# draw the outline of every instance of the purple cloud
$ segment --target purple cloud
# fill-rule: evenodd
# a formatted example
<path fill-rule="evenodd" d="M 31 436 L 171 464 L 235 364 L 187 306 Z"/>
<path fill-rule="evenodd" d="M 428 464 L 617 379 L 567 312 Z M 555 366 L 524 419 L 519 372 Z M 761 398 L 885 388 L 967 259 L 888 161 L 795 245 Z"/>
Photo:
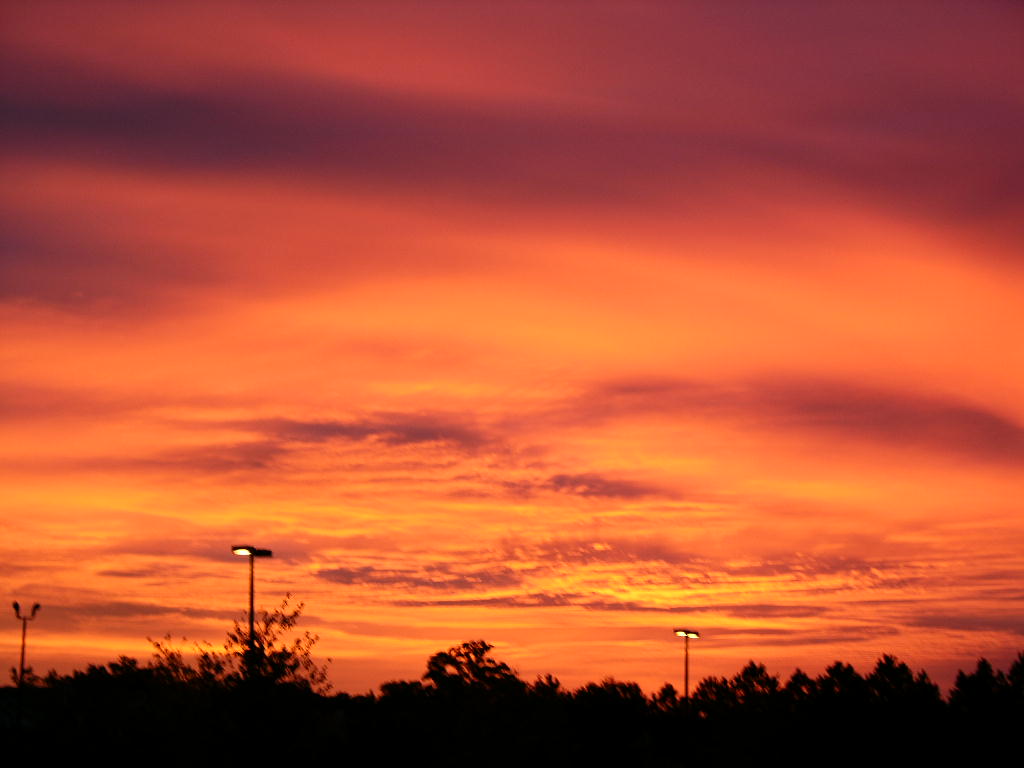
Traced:
<path fill-rule="evenodd" d="M 1009 417 L 977 405 L 935 395 L 883 390 L 827 380 L 767 379 L 721 385 L 687 380 L 656 379 L 615 382 L 598 386 L 574 403 L 566 403 L 553 417 L 556 421 L 589 422 L 640 415 L 695 416 L 738 422 L 767 431 L 815 432 L 881 444 L 965 457 L 980 461 L 1015 464 L 1024 462 L 1024 427 Z"/>
<path fill-rule="evenodd" d="M 475 450 L 495 441 L 493 437 L 465 417 L 452 414 L 380 412 L 366 418 L 350 420 L 305 421 L 280 418 L 228 422 L 226 426 L 257 432 L 277 442 L 318 443 L 334 439 L 361 440 L 375 439 L 387 445 L 400 445 L 438 442 L 452 444 L 467 450 Z"/>
<path fill-rule="evenodd" d="M 513 587 L 521 584 L 522 574 L 510 568 L 501 566 L 481 568 L 458 568 L 448 565 L 429 565 L 418 569 L 388 569 L 369 566 L 331 568 L 319 570 L 316 574 L 319 578 L 335 583 L 389 587 L 414 590 L 424 589 L 448 592 L 456 592 Z"/>
<path fill-rule="evenodd" d="M 996 90 L 934 80 L 927 89 L 911 79 L 861 80 L 836 89 L 832 81 L 804 82 L 817 96 L 813 110 L 799 108 L 782 99 L 779 107 L 757 102 L 765 114 L 736 115 L 735 100 L 747 95 L 742 87 L 714 99 L 701 98 L 701 111 L 659 120 L 658 110 L 642 109 L 647 119 L 619 119 L 564 109 L 417 95 L 266 71 L 256 76 L 216 70 L 180 83 L 142 84 L 128 70 L 115 75 L 83 63 L 46 59 L 42 52 L 13 48 L 6 52 L 2 86 L 7 150 L 19 154 L 161 168 L 301 174 L 316 179 L 381 184 L 550 207 L 559 204 L 633 205 L 670 194 L 674 205 L 696 204 L 716 189 L 717 179 L 738 167 L 786 171 L 862 194 L 943 215 L 982 210 L 979 201 L 998 199 L 1018 209 L 1024 190 L 1018 170 L 1024 163 L 1024 152 L 1015 138 L 1024 132 L 1024 104 Z M 770 46 L 802 43 L 790 27 L 774 27 Z M 664 65 L 683 73 L 702 62 L 668 59 Z M 690 24 L 670 13 L 660 24 Z M 786 74 L 803 81 L 807 70 L 794 68 Z M 770 28 L 771 15 L 759 19 Z M 660 87 L 678 86 L 671 78 Z"/>

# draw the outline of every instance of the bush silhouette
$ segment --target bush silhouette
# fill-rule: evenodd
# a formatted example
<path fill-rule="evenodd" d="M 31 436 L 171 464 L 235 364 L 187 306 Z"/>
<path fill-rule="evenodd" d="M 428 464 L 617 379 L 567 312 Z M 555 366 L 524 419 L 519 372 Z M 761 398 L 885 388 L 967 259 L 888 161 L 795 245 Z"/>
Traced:
<path fill-rule="evenodd" d="M 327 664 L 318 666 L 311 653 L 319 638 L 306 631 L 287 644 L 285 637 L 297 624 L 304 606 L 301 602 L 292 607 L 290 593 L 276 609 L 261 612 L 254 623 L 254 638 L 249 637 L 247 622 L 236 619 L 220 651 L 209 644 L 194 644 L 195 667 L 187 662 L 185 652 L 172 646 L 170 635 L 159 641 L 150 640 L 156 650 L 149 666 L 158 675 L 169 681 L 203 686 L 272 685 L 286 685 L 326 695 L 332 686 L 328 680 Z"/>

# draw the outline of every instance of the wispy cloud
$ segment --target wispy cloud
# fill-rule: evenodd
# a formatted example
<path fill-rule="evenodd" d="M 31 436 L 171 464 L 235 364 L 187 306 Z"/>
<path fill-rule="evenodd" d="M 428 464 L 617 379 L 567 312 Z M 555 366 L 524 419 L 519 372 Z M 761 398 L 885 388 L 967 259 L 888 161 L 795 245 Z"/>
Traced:
<path fill-rule="evenodd" d="M 663 539 L 637 537 L 630 538 L 604 537 L 600 538 L 555 538 L 532 542 L 520 541 L 510 541 L 503 544 L 502 555 L 505 559 L 569 564 L 648 562 L 655 563 L 704 565 L 707 561 L 692 553 L 679 549 L 670 542 Z"/>
<path fill-rule="evenodd" d="M 256 78 L 227 69 L 205 79 L 145 81 L 88 64 L 47 58 L 41 51 L 10 50 L 5 60 L 4 96 L 8 145 L 18 152 L 164 169 L 301 174 L 314 179 L 376 183 L 542 206 L 648 200 L 669 194 L 694 201 L 716 189 L 715 178 L 741 165 L 786 171 L 903 203 L 916 200 L 938 211 L 978 209 L 977 198 L 1021 202 L 1022 188 L 1005 169 L 1023 160 L 1012 138 L 1024 131 L 1024 109 L 1018 100 L 964 86 L 944 88 L 889 80 L 884 88 L 856 88 L 841 95 L 832 90 L 817 108 L 775 117 L 791 130 L 770 130 L 755 122 L 734 123 L 730 130 L 712 130 L 716 117 L 737 119 L 725 104 L 705 103 L 712 114 L 667 120 L 629 120 L 549 105 L 505 104 L 373 88 L 364 83 L 265 70 Z M 908 142 L 919 152 L 907 153 Z"/>
<path fill-rule="evenodd" d="M 868 442 L 941 453 L 956 457 L 1015 464 L 1024 460 L 1024 427 L 1007 415 L 967 402 L 926 393 L 877 389 L 846 381 L 815 379 L 764 379 L 726 383 L 658 378 L 621 381 L 598 385 L 575 402 L 566 403 L 556 419 L 585 422 L 655 415 L 719 420 L 767 431 L 817 433 L 825 437 L 843 436 Z"/>
<path fill-rule="evenodd" d="M 444 565 L 428 565 L 418 569 L 390 569 L 368 566 L 331 568 L 319 570 L 316 574 L 319 578 L 338 584 L 353 584 L 403 589 L 415 591 L 420 589 L 454 592 L 481 590 L 518 586 L 522 580 L 522 575 L 511 568 L 497 566 L 486 568 L 469 568 Z"/>
<path fill-rule="evenodd" d="M 668 497 L 672 495 L 672 491 L 656 484 L 634 480 L 598 472 L 586 472 L 573 474 L 558 473 L 543 478 L 507 480 L 500 481 L 500 488 L 505 492 L 512 495 L 526 498 L 542 494 L 556 493 L 587 498 L 620 499 L 641 499 L 655 497 Z"/>
<path fill-rule="evenodd" d="M 224 425 L 256 433 L 284 442 L 317 443 L 335 439 L 360 440 L 375 439 L 386 445 L 430 443 L 445 443 L 467 450 L 475 450 L 485 445 L 495 442 L 495 437 L 489 434 L 464 415 L 417 412 L 410 413 L 384 412 L 352 420 L 303 421 L 283 418 L 229 422 Z"/>
<path fill-rule="evenodd" d="M 826 606 L 756 604 L 688 605 L 659 605 L 633 601 L 597 599 L 592 595 L 576 592 L 563 593 L 529 593 L 488 597 L 421 599 L 397 599 L 394 604 L 409 607 L 438 607 L 471 606 L 507 608 L 574 607 L 590 611 L 611 612 L 676 614 L 681 616 L 713 612 L 732 617 L 769 619 L 817 617 L 829 612 Z"/>
<path fill-rule="evenodd" d="M 532 594 L 475 598 L 456 598 L 429 600 L 420 600 L 406 599 L 393 601 L 396 606 L 407 607 L 478 607 L 511 608 L 564 607 L 573 605 L 573 598 L 578 596 L 574 594 L 558 594 L 532 593 Z"/>
<path fill-rule="evenodd" d="M 1004 632 L 1017 635 L 1024 636 L 1024 620 L 1018 615 L 1009 615 L 1004 612 L 994 612 L 990 614 L 966 613 L 957 611 L 946 614 L 938 614 L 932 613 L 907 617 L 908 624 L 916 626 L 963 632 Z"/>

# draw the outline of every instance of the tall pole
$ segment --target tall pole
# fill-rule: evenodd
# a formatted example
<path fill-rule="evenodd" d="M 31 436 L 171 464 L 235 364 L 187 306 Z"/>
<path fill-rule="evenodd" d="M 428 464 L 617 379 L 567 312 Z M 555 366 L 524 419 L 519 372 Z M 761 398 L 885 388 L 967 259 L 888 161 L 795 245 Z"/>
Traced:
<path fill-rule="evenodd" d="M 20 688 L 23 684 L 24 678 L 26 646 L 27 625 L 29 618 L 26 616 L 21 618 L 23 627 L 22 632 L 20 659 L 18 683 Z"/>
<path fill-rule="evenodd" d="M 39 603 L 34 603 L 30 612 L 22 614 L 20 603 L 15 600 L 13 606 L 16 618 L 22 622 L 22 630 L 18 682 L 19 689 L 23 687 L 25 671 L 26 642 L 27 632 L 27 626 L 28 622 L 34 619 L 41 606 Z"/>
<path fill-rule="evenodd" d="M 249 625 L 247 643 L 248 648 L 243 655 L 243 659 L 247 676 L 253 676 L 256 665 L 257 637 L 255 629 L 255 558 L 260 557 L 272 557 L 272 551 L 268 549 L 261 549 L 248 545 L 232 545 L 231 550 L 234 555 L 247 557 L 249 562 L 249 602 L 248 621 Z"/>
<path fill-rule="evenodd" d="M 689 708 L 689 639 L 690 641 L 689 635 L 685 636 L 684 654 L 685 660 L 684 665 L 685 669 L 684 676 L 684 697 L 686 701 L 687 708 Z"/>
<path fill-rule="evenodd" d="M 690 703 L 689 684 L 689 643 L 690 639 L 700 639 L 700 633 L 689 629 L 678 628 L 672 631 L 678 637 L 684 638 L 684 693 L 685 706 L 688 712 Z"/>
<path fill-rule="evenodd" d="M 18 681 L 17 712 L 17 721 L 20 725 L 22 721 L 23 711 L 25 664 L 26 649 L 27 627 L 28 622 L 35 618 L 38 611 L 42 606 L 38 603 L 34 603 L 29 613 L 22 614 L 20 602 L 14 601 L 13 606 L 16 618 L 22 622 L 22 632 Z"/>
<path fill-rule="evenodd" d="M 250 651 L 255 651 L 256 646 L 255 641 L 254 616 L 254 570 L 255 554 L 250 551 L 249 558 L 250 568 L 249 591 L 249 641 Z"/>

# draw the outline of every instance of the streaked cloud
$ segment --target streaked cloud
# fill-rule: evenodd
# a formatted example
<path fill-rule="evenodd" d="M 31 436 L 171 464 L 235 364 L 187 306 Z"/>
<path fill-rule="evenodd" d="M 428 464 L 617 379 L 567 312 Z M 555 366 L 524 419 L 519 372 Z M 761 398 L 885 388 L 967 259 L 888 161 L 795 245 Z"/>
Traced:
<path fill-rule="evenodd" d="M 828 438 L 836 436 L 987 461 L 1018 463 L 1024 456 L 1024 426 L 1001 413 L 964 401 L 925 393 L 877 389 L 843 381 L 811 379 L 768 379 L 724 384 L 691 380 L 656 379 L 615 382 L 598 386 L 575 403 L 567 404 L 561 418 L 588 421 L 644 415 L 661 415 L 737 421 L 764 431 L 817 432 Z"/>
<path fill-rule="evenodd" d="M 343 567 L 320 570 L 316 573 L 318 577 L 334 583 L 382 586 L 414 591 L 422 589 L 455 592 L 511 587 L 520 584 L 522 579 L 515 570 L 505 567 L 496 567 L 481 569 L 454 568 L 446 565 L 429 565 L 419 571 L 382 569 L 369 566 L 350 568 Z"/>
<path fill-rule="evenodd" d="M 307 422 L 285 419 L 268 419 L 230 423 L 226 426 L 257 432 L 286 441 L 315 443 L 337 438 L 355 440 L 376 439 L 385 444 L 447 443 L 459 448 L 473 450 L 492 442 L 493 438 L 475 426 L 466 417 L 453 414 L 407 413 L 379 413 L 366 418 L 349 421 L 317 421 Z"/>

